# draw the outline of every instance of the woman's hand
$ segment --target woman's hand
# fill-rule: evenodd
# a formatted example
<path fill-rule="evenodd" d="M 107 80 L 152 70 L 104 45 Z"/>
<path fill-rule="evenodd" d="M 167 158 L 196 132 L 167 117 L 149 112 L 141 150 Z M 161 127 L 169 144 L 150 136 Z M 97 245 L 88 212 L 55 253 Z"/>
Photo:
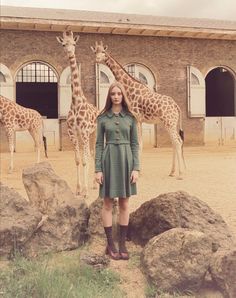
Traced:
<path fill-rule="evenodd" d="M 102 172 L 98 172 L 96 173 L 95 174 L 95 179 L 98 184 L 103 184 L 103 173 Z"/>
<path fill-rule="evenodd" d="M 133 170 L 131 174 L 131 175 L 130 179 L 131 183 L 136 183 L 138 179 L 139 173 L 138 171 L 134 170 Z"/>

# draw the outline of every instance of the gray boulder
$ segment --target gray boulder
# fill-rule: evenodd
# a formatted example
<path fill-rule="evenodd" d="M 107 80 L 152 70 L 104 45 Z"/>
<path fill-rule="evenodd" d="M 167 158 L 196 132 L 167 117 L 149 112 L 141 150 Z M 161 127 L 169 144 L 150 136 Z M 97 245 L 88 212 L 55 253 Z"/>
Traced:
<path fill-rule="evenodd" d="M 225 298 L 235 298 L 236 296 L 236 251 L 235 249 L 233 250 L 228 250 L 216 252 L 213 256 L 210 266 L 210 272 L 212 279 L 217 285 L 221 290 L 223 293 Z"/>
<path fill-rule="evenodd" d="M 145 245 L 151 238 L 164 232 L 170 229 L 178 227 L 192 229 L 206 233 L 212 241 L 215 251 L 220 247 L 225 248 L 233 247 L 233 238 L 229 230 L 227 225 L 220 215 L 214 212 L 207 204 L 195 197 L 188 194 L 188 193 L 181 191 L 169 193 L 162 194 L 157 197 L 146 202 L 130 215 L 129 234 L 133 241 L 141 245 Z"/>
<path fill-rule="evenodd" d="M 38 225 L 42 218 L 42 214 L 37 210 L 33 206 L 17 193 L 14 189 L 8 187 L 0 183 L 0 256 L 9 257 L 13 256 L 16 253 L 21 251 L 26 243 L 30 240 L 32 236 L 37 229 Z"/>
<path fill-rule="evenodd" d="M 212 246 L 209 237 L 203 233 L 198 231 L 179 228 L 174 228 L 154 237 L 147 243 L 142 252 L 141 257 L 141 264 L 146 275 L 156 286 L 158 290 L 172 293 L 178 291 L 184 292 L 185 291 L 198 291 L 202 285 L 209 266 L 210 260 L 212 253 Z"/>
<path fill-rule="evenodd" d="M 70 201 L 74 199 L 74 195 L 68 185 L 66 181 L 57 176 L 51 166 L 48 162 L 41 162 L 30 167 L 23 169 L 22 177 L 23 181 L 29 200 L 38 210 L 44 214 L 48 214 L 53 213 L 58 206 L 66 201 Z"/>
<path fill-rule="evenodd" d="M 65 203 L 57 207 L 55 211 L 46 217 L 45 218 L 40 227 L 30 240 L 26 244 L 24 248 L 24 253 L 27 255 L 33 256 L 37 255 L 41 253 L 50 252 L 56 252 L 75 249 L 84 244 L 88 239 L 88 228 L 89 210 L 84 200 L 80 199 L 75 199 L 75 200 Z"/>

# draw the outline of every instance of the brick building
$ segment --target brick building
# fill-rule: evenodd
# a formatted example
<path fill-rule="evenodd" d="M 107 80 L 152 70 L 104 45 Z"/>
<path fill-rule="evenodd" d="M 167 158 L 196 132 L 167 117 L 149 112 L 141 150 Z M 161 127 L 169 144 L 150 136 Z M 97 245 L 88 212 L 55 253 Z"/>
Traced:
<path fill-rule="evenodd" d="M 110 84 L 114 79 L 112 74 L 106 66 L 95 63 L 94 53 L 90 50 L 90 46 L 101 40 L 106 44 L 114 57 L 133 75 L 153 89 L 160 93 L 172 96 L 182 109 L 184 127 L 186 138 L 185 145 L 202 145 L 207 143 L 222 144 L 236 142 L 236 22 L 199 19 L 176 18 L 125 14 L 49 9 L 5 7 L 1 8 L 0 59 L 0 93 L 22 105 L 36 109 L 45 117 L 46 134 L 49 142 L 49 150 L 65 150 L 71 148 L 66 132 L 65 120 L 70 104 L 71 99 L 69 63 L 61 45 L 56 41 L 56 36 L 61 35 L 63 30 L 71 30 L 80 37 L 76 50 L 76 55 L 81 75 L 81 82 L 84 93 L 89 101 L 101 108 L 104 103 L 104 98 Z M 153 125 L 143 124 L 143 130 L 144 142 L 145 146 L 168 146 L 170 142 L 167 134 L 161 124 Z M 33 143 L 27 132 L 16 132 L 16 151 L 32 150 Z M 8 150 L 3 130 L 1 128 L 1 151 Z"/>

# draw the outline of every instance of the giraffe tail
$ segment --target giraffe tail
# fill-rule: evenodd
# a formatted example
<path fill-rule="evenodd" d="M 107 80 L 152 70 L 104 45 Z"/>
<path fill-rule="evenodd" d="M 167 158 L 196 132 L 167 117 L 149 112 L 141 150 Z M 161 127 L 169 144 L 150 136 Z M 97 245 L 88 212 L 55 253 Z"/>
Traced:
<path fill-rule="evenodd" d="M 47 140 L 45 136 L 43 134 L 43 141 L 44 147 L 45 157 L 48 158 L 47 151 Z"/>
<path fill-rule="evenodd" d="M 180 128 L 179 133 L 180 137 L 183 142 L 184 142 L 184 131 L 181 129 Z M 183 144 L 182 145 L 183 147 Z"/>
<path fill-rule="evenodd" d="M 48 158 L 47 151 L 47 140 L 44 134 L 44 123 L 42 118 L 42 136 L 44 148 L 45 157 Z"/>
<path fill-rule="evenodd" d="M 179 135 L 182 141 L 181 151 L 182 155 L 182 158 L 185 169 L 186 169 L 186 165 L 184 155 L 183 149 L 184 141 L 184 132 L 182 124 L 182 113 L 179 107 L 178 106 L 179 116 Z"/>

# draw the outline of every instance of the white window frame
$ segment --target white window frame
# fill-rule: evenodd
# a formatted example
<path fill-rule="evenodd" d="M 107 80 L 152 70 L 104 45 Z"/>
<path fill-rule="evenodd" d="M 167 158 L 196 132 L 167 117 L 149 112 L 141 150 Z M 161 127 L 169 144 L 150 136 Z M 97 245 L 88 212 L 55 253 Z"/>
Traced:
<path fill-rule="evenodd" d="M 59 79 L 59 96 L 58 100 L 59 104 L 59 118 L 63 118 L 67 117 L 69 110 L 71 105 L 72 97 L 71 83 L 67 82 L 69 81 L 68 79 L 70 75 L 71 77 L 71 70 L 70 66 L 67 66 L 62 72 Z M 81 78 L 80 74 L 81 70 L 80 64 L 78 64 L 79 74 L 79 79 Z"/>
<path fill-rule="evenodd" d="M 206 106 L 205 83 L 205 79 L 202 73 L 195 67 L 191 66 L 187 66 L 187 82 L 188 102 L 188 115 L 190 118 L 201 117 L 205 117 L 206 115 Z M 193 76 L 197 78 L 199 83 L 200 84 L 195 84 L 192 79 Z"/>

